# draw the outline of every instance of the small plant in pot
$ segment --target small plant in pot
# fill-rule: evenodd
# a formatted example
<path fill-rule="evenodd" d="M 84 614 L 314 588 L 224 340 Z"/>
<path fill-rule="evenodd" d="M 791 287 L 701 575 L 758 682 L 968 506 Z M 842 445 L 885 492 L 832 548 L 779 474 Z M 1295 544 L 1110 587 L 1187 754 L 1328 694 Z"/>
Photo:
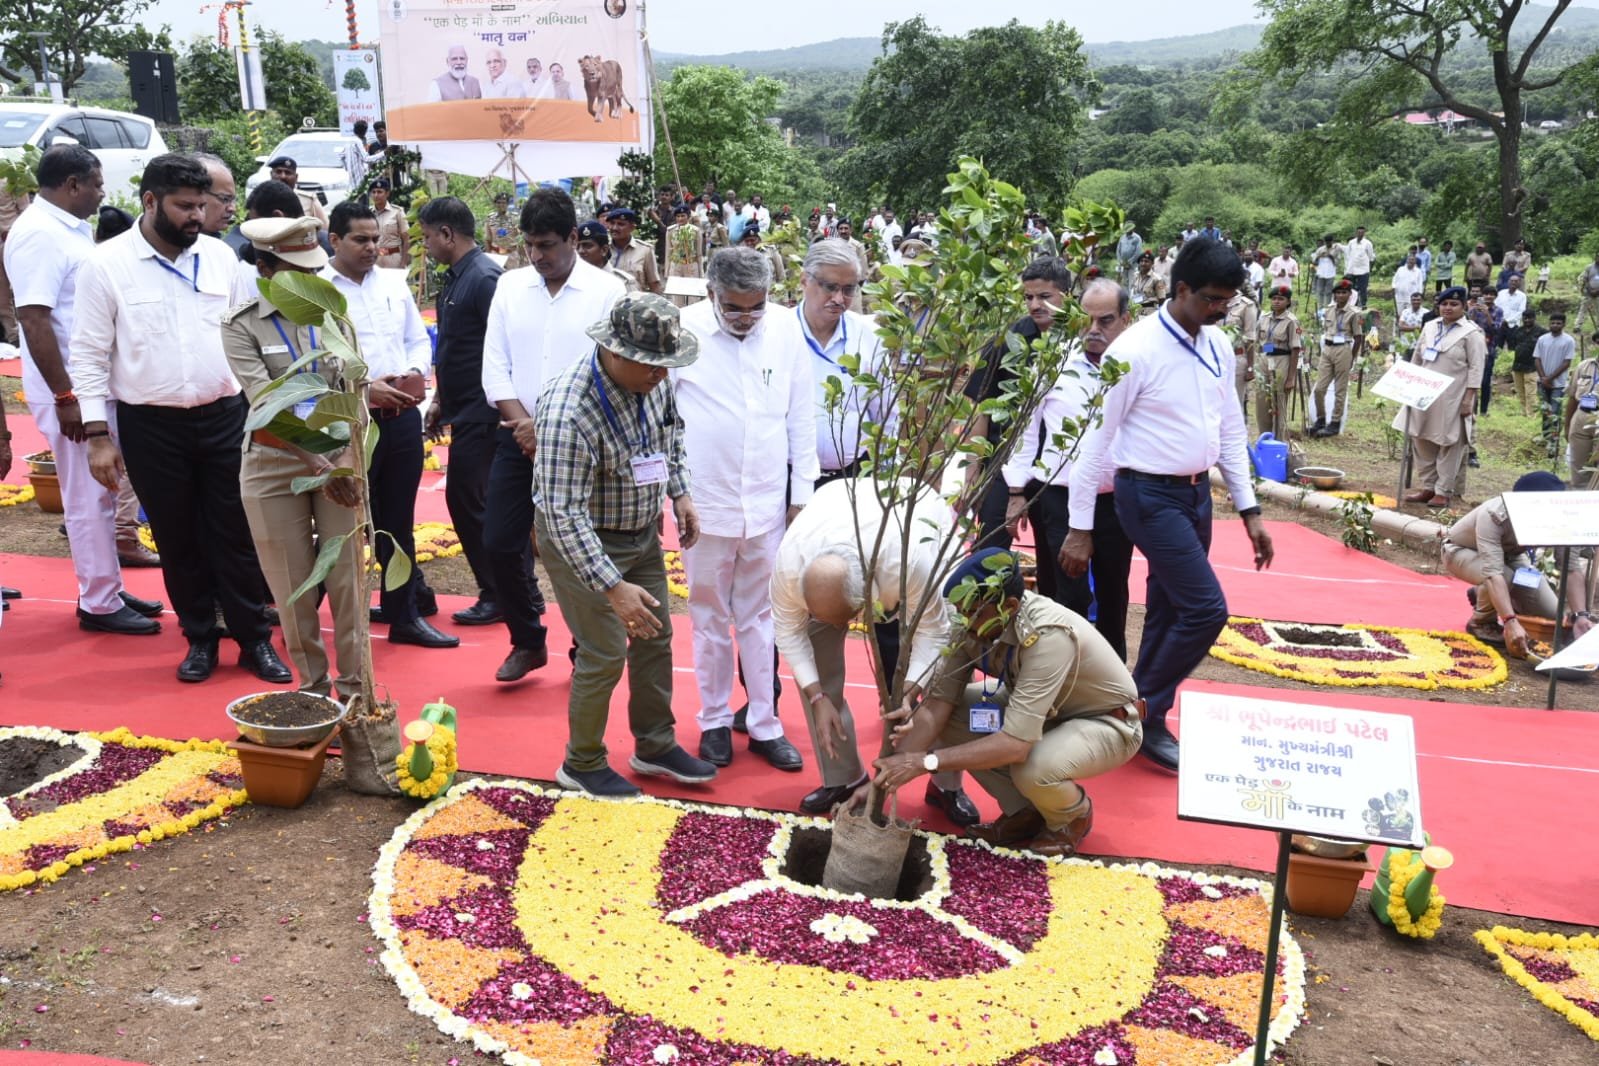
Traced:
<path fill-rule="evenodd" d="M 359 492 L 357 519 L 348 532 L 319 539 L 318 555 L 309 575 L 289 597 L 290 603 L 313 593 L 344 558 L 364 559 L 377 537 L 388 537 L 394 549 L 382 571 L 386 588 L 398 588 L 411 579 L 414 563 L 388 531 L 376 529 L 371 518 L 367 474 L 380 429 L 369 418 L 366 371 L 343 295 L 325 278 L 284 270 L 258 282 L 262 294 L 287 319 L 301 326 L 313 326 L 318 344 L 257 393 L 245 426 L 248 432 L 263 430 L 294 447 L 315 455 L 341 459 L 349 465 L 334 465 L 317 475 L 294 478 L 294 493 L 319 492 L 335 477 L 354 482 Z M 346 783 L 357 792 L 387 795 L 398 792 L 396 760 L 402 747 L 395 703 L 377 697 L 368 614 L 363 607 L 353 620 L 362 655 L 359 690 L 350 695 L 334 720 L 338 722 Z M 305 694 L 275 693 L 250 698 L 234 717 L 248 726 L 277 711 L 278 698 Z M 363 567 L 360 603 L 370 600 L 369 576 Z"/>

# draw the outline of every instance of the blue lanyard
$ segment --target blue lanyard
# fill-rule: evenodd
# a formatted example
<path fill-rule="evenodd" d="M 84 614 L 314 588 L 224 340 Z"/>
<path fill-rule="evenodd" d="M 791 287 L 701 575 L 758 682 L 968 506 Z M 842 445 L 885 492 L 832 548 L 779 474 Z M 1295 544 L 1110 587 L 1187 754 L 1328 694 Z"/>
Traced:
<path fill-rule="evenodd" d="M 984 676 L 981 686 L 981 695 L 985 699 L 995 694 L 1005 683 L 1005 678 L 1009 664 L 1011 649 L 1007 646 L 999 663 L 997 672 L 990 667 L 989 658 L 989 649 L 985 649 L 980 659 L 980 669 Z M 996 687 L 992 693 L 988 688 L 988 678 L 993 678 Z"/>
<path fill-rule="evenodd" d="M 1211 366 L 1184 333 L 1174 328 L 1167 319 L 1166 313 L 1163 309 L 1157 316 L 1162 325 L 1183 347 L 1187 349 L 1202 366 L 1216 378 L 1221 378 L 1221 361 L 1219 353 L 1215 352 L 1213 344 L 1207 340 L 1207 345 L 1211 350 L 1211 354 L 1215 359 L 1215 367 Z"/>
<path fill-rule="evenodd" d="M 194 292 L 199 293 L 197 280 L 199 265 L 199 255 L 196 251 L 192 256 L 192 277 L 187 278 L 163 257 L 158 254 L 154 257 L 156 262 L 163 268 L 189 284 Z"/>
<path fill-rule="evenodd" d="M 837 361 L 830 357 L 813 337 L 803 315 L 802 307 L 796 307 L 796 316 L 800 323 L 805 340 L 815 354 L 839 369 L 843 369 Z M 847 318 L 841 315 L 839 323 L 842 343 L 847 353 Z"/>
<path fill-rule="evenodd" d="M 623 436 L 624 432 L 609 400 L 601 378 L 597 360 L 597 352 L 591 354 L 591 378 L 598 393 L 603 412 L 609 424 L 618 436 Z M 639 445 L 641 454 L 648 449 L 647 427 L 644 397 L 637 397 L 640 434 Z"/>
<path fill-rule="evenodd" d="M 272 321 L 280 336 L 290 351 L 293 357 L 293 362 L 298 362 L 301 357 L 301 353 L 289 335 L 284 329 L 279 318 L 273 315 Z M 314 351 L 317 346 L 315 326 L 308 326 L 310 344 Z M 309 369 L 309 373 L 316 373 L 319 365 L 319 360 L 314 360 Z"/>

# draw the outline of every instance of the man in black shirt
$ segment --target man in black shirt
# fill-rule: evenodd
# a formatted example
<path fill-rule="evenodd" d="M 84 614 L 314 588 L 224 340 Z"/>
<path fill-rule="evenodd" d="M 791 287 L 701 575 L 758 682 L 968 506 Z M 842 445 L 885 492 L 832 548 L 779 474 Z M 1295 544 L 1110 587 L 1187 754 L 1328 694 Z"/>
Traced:
<path fill-rule="evenodd" d="M 1041 257 L 1032 261 L 1022 272 L 1022 283 L 1028 314 L 1013 325 L 1009 332 L 1017 334 L 1024 344 L 1030 344 L 1053 327 L 1055 315 L 1064 305 L 1073 283 L 1072 274 L 1065 260 L 1059 257 Z M 1008 492 L 1004 479 L 997 470 L 977 507 L 981 533 L 975 547 L 1010 547 L 1012 538 L 1006 527 Z M 1002 364 L 1007 350 L 1005 340 L 1001 338 L 985 350 L 982 363 L 967 383 L 965 394 L 976 403 L 999 397 L 1014 374 Z M 987 415 L 979 415 L 973 422 L 973 435 L 984 436 L 996 446 L 1006 433 L 1007 425 L 993 423 Z M 986 465 L 974 464 L 967 467 L 967 485 L 972 485 L 985 473 Z"/>
<path fill-rule="evenodd" d="M 439 440 L 447 427 L 450 433 L 449 472 L 445 487 L 446 505 L 479 589 L 477 603 L 451 615 L 461 625 L 490 625 L 502 620 L 493 573 L 483 540 L 485 501 L 499 413 L 485 398 L 481 381 L 483 346 L 488 314 L 502 270 L 476 243 L 476 221 L 469 207 L 456 197 L 431 199 L 420 208 L 419 219 L 428 256 L 448 267 L 445 285 L 437 300 L 436 391 L 423 422 L 430 439 Z"/>

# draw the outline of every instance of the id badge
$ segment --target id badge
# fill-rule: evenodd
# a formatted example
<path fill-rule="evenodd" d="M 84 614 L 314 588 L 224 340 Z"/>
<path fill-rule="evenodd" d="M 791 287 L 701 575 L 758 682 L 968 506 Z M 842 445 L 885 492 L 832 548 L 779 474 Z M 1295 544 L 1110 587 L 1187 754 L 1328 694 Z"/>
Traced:
<path fill-rule="evenodd" d="M 1542 574 L 1538 569 L 1530 567 L 1518 567 L 1513 576 L 1513 586 L 1531 589 L 1537 589 L 1542 584 Z"/>
<path fill-rule="evenodd" d="M 1263 353 L 1269 355 L 1274 354 L 1276 349 L 1274 343 L 1270 342 L 1266 342 L 1262 347 Z"/>
<path fill-rule="evenodd" d="M 984 700 L 972 704 L 969 710 L 969 731 L 978 734 L 996 733 L 1000 728 L 1002 721 L 1002 708 L 994 702 Z"/>
<path fill-rule="evenodd" d="M 666 458 L 661 452 L 648 455 L 632 457 L 631 462 L 632 470 L 636 485 L 642 486 L 666 483 L 668 479 L 668 472 Z"/>
<path fill-rule="evenodd" d="M 1349 338 L 1345 335 L 1341 334 L 1336 334 L 1330 338 L 1330 343 L 1337 345 L 1345 344 L 1349 342 Z"/>
<path fill-rule="evenodd" d="M 307 420 L 315 409 L 317 402 L 316 400 L 305 400 L 295 404 L 292 409 L 294 417 L 303 422 Z"/>
<path fill-rule="evenodd" d="M 1599 394 L 1588 392 L 1579 397 L 1578 404 L 1580 410 L 1587 412 L 1591 412 L 1599 410 Z"/>
<path fill-rule="evenodd" d="M 1439 356 L 1439 351 L 1436 347 L 1424 349 L 1422 358 L 1424 362 L 1434 362 Z"/>

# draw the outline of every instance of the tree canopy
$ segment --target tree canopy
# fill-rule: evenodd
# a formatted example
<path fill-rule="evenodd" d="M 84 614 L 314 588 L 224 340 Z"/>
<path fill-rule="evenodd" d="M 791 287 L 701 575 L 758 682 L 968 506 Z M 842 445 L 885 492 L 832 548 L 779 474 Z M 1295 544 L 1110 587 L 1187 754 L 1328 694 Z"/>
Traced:
<path fill-rule="evenodd" d="M 1059 204 L 1069 192 L 1072 176 L 1061 163 L 1100 87 L 1088 68 L 1079 33 L 1064 23 L 1051 21 L 1039 29 L 1012 21 L 1003 26 L 979 28 L 962 37 L 943 36 L 920 17 L 887 25 L 882 37 L 883 55 L 874 62 L 850 111 L 850 132 L 856 144 L 839 160 L 842 180 L 900 205 L 935 204 L 958 157 L 977 157 L 992 172 L 1025 189 L 1031 200 Z"/>
<path fill-rule="evenodd" d="M 304 117 L 311 116 L 318 125 L 332 125 L 335 119 L 336 103 L 332 89 L 322 73 L 316 58 L 300 44 L 285 41 L 280 34 L 268 31 L 254 36 L 255 47 L 259 47 L 268 105 L 291 127 L 298 127 Z M 205 40 L 195 40 L 177 61 L 181 112 L 187 121 L 223 119 L 240 111 L 237 69 L 233 53 Z"/>
<path fill-rule="evenodd" d="M 47 34 L 44 43 L 52 74 L 60 78 L 64 94 L 69 94 L 84 75 L 91 56 L 125 57 L 130 51 L 170 48 L 169 28 L 164 25 L 154 32 L 142 25 L 144 13 L 152 6 L 154 0 L 7 0 L 0 4 L 0 62 L 0 78 L 31 83 L 43 80 L 36 33 Z"/>

